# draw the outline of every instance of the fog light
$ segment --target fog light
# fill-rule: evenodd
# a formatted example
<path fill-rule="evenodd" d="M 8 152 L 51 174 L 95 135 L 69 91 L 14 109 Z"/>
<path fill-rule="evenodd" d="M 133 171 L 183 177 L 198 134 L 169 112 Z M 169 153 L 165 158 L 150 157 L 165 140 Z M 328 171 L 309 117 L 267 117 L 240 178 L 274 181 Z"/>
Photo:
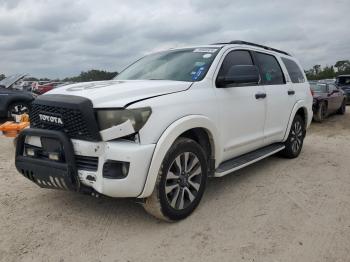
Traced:
<path fill-rule="evenodd" d="M 120 179 L 124 178 L 128 175 L 130 163 L 129 162 L 125 162 L 110 160 L 109 160 L 105 162 L 103 168 L 103 176 L 104 178 L 115 179 Z"/>
<path fill-rule="evenodd" d="M 51 152 L 48 154 L 48 158 L 51 160 L 58 161 L 60 160 L 60 156 L 59 153 L 55 152 Z"/>
<path fill-rule="evenodd" d="M 26 155 L 29 156 L 34 157 L 35 155 L 35 150 L 32 148 L 27 148 L 26 151 Z"/>

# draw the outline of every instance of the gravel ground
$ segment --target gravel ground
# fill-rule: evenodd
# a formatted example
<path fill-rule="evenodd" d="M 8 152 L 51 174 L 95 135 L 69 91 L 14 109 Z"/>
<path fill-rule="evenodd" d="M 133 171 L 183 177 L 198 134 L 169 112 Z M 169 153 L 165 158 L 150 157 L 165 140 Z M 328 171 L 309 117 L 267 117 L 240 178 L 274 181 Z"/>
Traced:
<path fill-rule="evenodd" d="M 146 214 L 141 207 L 131 200 L 123 199 L 95 198 L 68 192 L 41 189 L 17 173 L 13 163 L 14 149 L 11 139 L 0 137 L 0 261 L 143 261 L 281 261 L 285 262 L 340 261 L 349 262 L 350 256 L 350 112 L 345 116 L 333 116 L 321 124 L 313 123 L 308 132 L 302 153 L 298 159 L 288 160 L 273 156 L 228 176 L 210 181 L 201 204 L 194 214 L 184 221 L 172 224 L 161 222 Z"/>

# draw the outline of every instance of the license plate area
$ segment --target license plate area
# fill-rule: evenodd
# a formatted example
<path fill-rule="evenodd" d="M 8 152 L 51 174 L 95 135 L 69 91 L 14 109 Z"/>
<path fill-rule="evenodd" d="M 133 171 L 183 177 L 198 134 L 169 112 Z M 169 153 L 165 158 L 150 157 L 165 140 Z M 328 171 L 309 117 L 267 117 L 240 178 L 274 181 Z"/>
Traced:
<path fill-rule="evenodd" d="M 41 187 L 45 188 L 49 188 L 69 190 L 79 190 L 79 181 L 75 162 L 73 146 L 70 140 L 63 132 L 50 130 L 36 129 L 29 129 L 31 128 L 23 130 L 18 137 L 18 140 L 16 150 L 16 160 L 15 162 L 17 170 L 29 179 Z M 38 138 L 35 146 L 27 143 L 25 143 L 32 139 L 26 139 L 26 137 L 36 137 Z"/>

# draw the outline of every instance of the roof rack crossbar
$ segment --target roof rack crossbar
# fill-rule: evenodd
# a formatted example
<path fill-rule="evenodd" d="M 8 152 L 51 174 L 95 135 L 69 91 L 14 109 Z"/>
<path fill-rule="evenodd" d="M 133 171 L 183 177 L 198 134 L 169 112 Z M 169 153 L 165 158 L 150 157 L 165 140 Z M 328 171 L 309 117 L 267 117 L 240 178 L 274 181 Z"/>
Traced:
<path fill-rule="evenodd" d="M 284 51 L 273 48 L 266 46 L 249 42 L 244 41 L 240 40 L 235 40 L 225 43 L 215 43 L 212 45 L 225 44 L 233 44 L 248 45 L 262 48 L 268 50 L 276 52 L 290 56 L 291 56 L 290 54 Z"/>

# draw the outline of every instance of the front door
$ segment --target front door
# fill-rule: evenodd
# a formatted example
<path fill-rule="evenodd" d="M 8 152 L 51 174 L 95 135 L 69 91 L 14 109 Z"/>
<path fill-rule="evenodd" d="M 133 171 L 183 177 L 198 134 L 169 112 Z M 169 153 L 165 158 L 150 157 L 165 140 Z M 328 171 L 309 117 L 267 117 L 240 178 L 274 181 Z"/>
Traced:
<path fill-rule="evenodd" d="M 221 143 L 224 150 L 223 154 L 224 160 L 243 154 L 263 146 L 264 132 L 265 113 L 266 107 L 266 99 L 260 95 L 265 93 L 264 86 L 244 84 L 228 86 L 222 88 L 215 88 L 218 106 L 220 110 L 220 127 Z M 254 65 L 250 50 L 234 50 L 227 53 L 222 63 L 218 73 L 218 77 L 226 75 L 231 67 L 235 65 Z"/>

